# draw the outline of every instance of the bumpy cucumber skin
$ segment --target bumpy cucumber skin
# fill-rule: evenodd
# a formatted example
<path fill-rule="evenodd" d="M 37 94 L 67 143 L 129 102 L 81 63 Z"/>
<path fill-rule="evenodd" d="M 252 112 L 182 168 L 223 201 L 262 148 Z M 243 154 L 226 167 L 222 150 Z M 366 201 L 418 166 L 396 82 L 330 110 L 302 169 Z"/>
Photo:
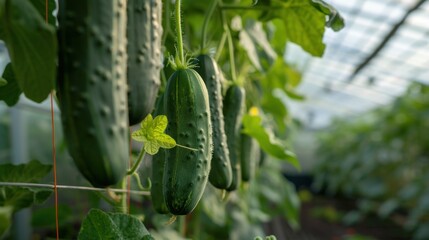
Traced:
<path fill-rule="evenodd" d="M 247 182 L 251 180 L 254 176 L 256 168 L 256 165 L 259 160 L 260 156 L 260 149 L 258 144 L 256 140 L 248 135 L 243 133 L 241 133 L 241 147 L 240 145 L 241 152 L 240 157 L 241 163 L 240 168 L 241 166 L 241 178 L 243 182 Z"/>
<path fill-rule="evenodd" d="M 209 182 L 218 189 L 225 189 L 229 187 L 232 181 L 232 172 L 226 136 L 224 128 L 223 101 L 221 86 L 221 78 L 220 71 L 214 59 L 207 55 L 199 55 L 196 59 L 195 63 L 196 65 L 195 69 L 202 78 L 206 85 L 209 96 L 209 101 L 213 135 L 213 152 L 211 164 L 211 170 L 209 176 Z"/>
<path fill-rule="evenodd" d="M 189 147 L 196 149 L 196 151 L 191 150 L 180 147 L 175 147 L 166 151 L 166 159 L 164 177 L 163 181 L 164 187 L 164 195 L 167 206 L 170 212 L 175 215 L 185 215 L 191 212 L 196 206 L 201 198 L 208 180 L 211 165 L 212 143 L 212 132 L 210 116 L 208 93 L 205 84 L 197 72 L 191 69 L 178 70 L 169 78 L 164 95 L 164 109 L 169 122 L 166 133 L 175 139 L 177 143 Z"/>
<path fill-rule="evenodd" d="M 58 87 L 58 91 L 63 129 L 70 154 L 79 170 L 91 184 L 97 187 L 104 187 L 115 184 L 123 178 L 126 172 L 129 159 L 128 124 L 126 82 L 126 0 L 64 0 L 61 5 L 59 20 L 60 20 L 60 28 L 59 37 L 61 57 Z"/>
<path fill-rule="evenodd" d="M 129 124 L 132 125 L 139 123 L 153 110 L 160 85 L 160 72 L 162 65 L 161 49 L 162 33 L 162 0 L 127 0 L 127 37 L 128 41 L 127 46 L 128 57 L 127 70 L 128 94 Z"/>
<path fill-rule="evenodd" d="M 241 178 L 240 161 L 239 155 L 240 153 L 240 130 L 242 118 L 244 113 L 245 103 L 245 92 L 243 88 L 236 85 L 233 85 L 228 88 L 224 99 L 223 110 L 225 121 L 225 132 L 227 136 L 227 141 L 229 150 L 229 154 L 232 168 L 232 173 L 233 175 L 231 185 L 225 190 L 231 191 L 236 190 L 240 183 Z"/>
<path fill-rule="evenodd" d="M 161 148 L 158 153 L 152 156 L 152 171 L 151 180 L 152 184 L 151 191 L 152 204 L 156 212 L 161 214 L 165 214 L 170 213 L 166 205 L 163 190 L 163 179 L 165 163 L 165 151 L 167 150 Z M 164 114 L 164 98 L 162 94 L 158 100 L 154 113 L 154 116 L 156 116 Z"/>

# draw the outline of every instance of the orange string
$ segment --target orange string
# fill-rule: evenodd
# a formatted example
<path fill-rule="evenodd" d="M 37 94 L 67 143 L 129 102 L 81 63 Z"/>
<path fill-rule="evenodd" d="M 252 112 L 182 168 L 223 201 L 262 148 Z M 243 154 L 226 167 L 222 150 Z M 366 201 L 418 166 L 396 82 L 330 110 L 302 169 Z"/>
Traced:
<path fill-rule="evenodd" d="M 52 152 L 53 164 L 54 186 L 55 208 L 56 239 L 58 240 L 59 238 L 59 228 L 58 207 L 58 198 L 57 179 L 57 175 L 56 156 L 55 135 L 54 111 L 53 96 L 54 92 L 52 91 L 50 95 L 50 104 L 51 122 L 52 136 L 51 134 L 52 144 Z M 48 23 L 49 13 L 48 0 L 45 0 L 45 22 Z"/>

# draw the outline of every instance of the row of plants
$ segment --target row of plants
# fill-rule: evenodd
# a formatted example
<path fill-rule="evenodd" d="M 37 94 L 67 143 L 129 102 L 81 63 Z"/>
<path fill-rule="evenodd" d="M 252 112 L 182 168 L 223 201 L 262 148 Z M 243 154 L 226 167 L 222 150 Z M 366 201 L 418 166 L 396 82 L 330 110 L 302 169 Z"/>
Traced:
<path fill-rule="evenodd" d="M 393 219 L 407 230 L 412 231 L 414 239 L 427 239 L 429 235 L 428 227 L 429 205 L 428 177 L 427 176 L 429 156 L 429 136 L 425 133 L 429 125 L 429 86 L 415 82 L 409 86 L 405 93 L 394 101 L 391 105 L 374 110 L 358 118 L 337 121 L 333 123 L 333 127 L 321 135 L 318 153 L 320 162 L 316 169 L 316 186 L 330 194 L 339 194 L 343 196 L 357 199 L 358 210 L 349 213 L 346 220 L 350 223 L 365 219 L 369 214 L 376 214 L 381 217 Z"/>
<path fill-rule="evenodd" d="M 57 8 L 55 1 L 35 0 L 0 0 L 0 37 L 5 43 L 11 59 L 1 78 L 0 97 L 8 106 L 16 105 L 22 92 L 31 101 L 42 102 L 51 94 L 60 108 L 65 141 L 69 153 L 82 176 L 93 186 L 107 189 L 100 197 L 112 206 L 107 213 L 98 209 L 91 210 L 83 221 L 78 235 L 78 239 L 133 238 L 152 239 L 145 225 L 152 229 L 151 234 L 157 238 L 172 239 L 170 234 L 199 239 L 246 239 L 265 235 L 260 224 L 281 213 L 293 226 L 297 227 L 299 202 L 293 187 L 283 178 L 280 165 L 285 161 L 299 169 L 299 163 L 286 141 L 291 121 L 284 99 L 302 100 L 303 96 L 294 91 L 301 81 L 301 74 L 283 59 L 287 42 L 293 42 L 314 56 L 322 56 L 325 47 L 322 40 L 326 26 L 339 31 L 344 25 L 342 18 L 332 6 L 321 0 L 229 1 L 214 0 L 210 2 L 180 1 L 140 0 L 98 0 L 91 1 L 61 0 Z M 9 219 L 14 212 L 49 198 L 52 191 L 29 187 L 3 186 L 0 204 L 2 218 Z M 3 165 L 0 182 L 37 182 L 50 171 L 51 167 L 33 161 L 24 165 Z M 148 209 L 130 209 L 126 194 L 115 192 L 114 189 L 128 190 L 131 177 L 138 192 L 149 195 L 154 212 Z M 130 152 L 129 138 L 144 144 L 134 157 Z M 151 173 L 147 175 L 141 172 L 147 155 L 151 155 Z M 10 224 L 10 219 L 0 226 L 0 235 L 6 234 Z M 165 220 L 157 221 L 159 214 L 165 214 L 172 224 L 165 226 Z M 140 128 L 130 134 L 129 127 L 138 124 Z M 144 187 L 141 179 L 150 178 Z M 54 9 L 58 9 L 58 16 L 52 15 Z"/>

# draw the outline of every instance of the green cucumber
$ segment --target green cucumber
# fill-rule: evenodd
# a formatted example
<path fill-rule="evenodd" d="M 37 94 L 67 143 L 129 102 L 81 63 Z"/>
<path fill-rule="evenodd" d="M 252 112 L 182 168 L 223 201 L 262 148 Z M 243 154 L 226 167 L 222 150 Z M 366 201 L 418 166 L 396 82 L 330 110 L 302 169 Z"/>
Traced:
<path fill-rule="evenodd" d="M 165 153 L 166 149 L 161 148 L 158 153 L 152 156 L 152 171 L 151 178 L 152 186 L 150 190 L 151 192 L 152 204 L 156 212 L 161 214 L 165 214 L 170 213 L 166 205 L 163 190 L 163 179 L 165 163 Z M 164 114 L 164 98 L 162 94 L 158 99 L 154 113 L 154 117 Z"/>
<path fill-rule="evenodd" d="M 228 89 L 224 98 L 223 111 L 224 116 L 225 120 L 225 132 L 227 136 L 227 140 L 233 176 L 231 184 L 226 190 L 231 191 L 236 190 L 240 183 L 241 175 L 239 154 L 240 146 L 240 131 L 241 123 L 245 108 L 245 92 L 243 88 L 236 85 L 231 85 Z"/>
<path fill-rule="evenodd" d="M 209 100 L 213 133 L 213 152 L 211 164 L 211 170 L 209 176 L 210 183 L 217 188 L 221 189 L 225 189 L 231 184 L 232 178 L 232 171 L 229 156 L 229 151 L 227 145 L 227 141 L 224 128 L 224 121 L 222 96 L 221 85 L 221 78 L 220 71 L 214 59 L 207 55 L 200 55 L 195 60 L 196 67 L 195 69 L 202 78 L 206 85 L 209 96 Z"/>
<path fill-rule="evenodd" d="M 129 124 L 133 125 L 141 122 L 143 118 L 153 110 L 160 85 L 160 72 L 162 64 L 161 48 L 162 32 L 162 0 L 127 0 L 127 51 L 128 55 L 127 70 L 128 94 Z"/>
<path fill-rule="evenodd" d="M 63 0 L 60 11 L 59 39 L 61 56 L 58 87 L 59 103 L 63 128 L 69 152 L 79 170 L 91 184 L 97 187 L 105 187 L 115 184 L 123 178 L 126 173 L 129 159 L 129 147 L 126 78 L 126 11 L 125 0 Z"/>
<path fill-rule="evenodd" d="M 241 163 L 240 161 L 241 171 L 241 178 L 243 182 L 247 182 L 251 180 L 254 176 L 256 168 L 256 164 L 258 163 L 260 156 L 260 149 L 258 144 L 256 140 L 247 134 L 241 133 L 241 144 L 240 148 L 241 150 L 240 157 Z"/>
<path fill-rule="evenodd" d="M 163 181 L 164 187 L 164 195 L 167 206 L 170 212 L 175 215 L 184 215 L 190 213 L 196 206 L 201 198 L 208 180 L 210 170 L 212 147 L 212 133 L 208 95 L 206 87 L 203 81 L 196 71 L 189 69 L 179 69 L 169 78 L 164 95 L 164 109 L 169 122 L 166 133 L 175 139 L 177 143 L 196 150 L 192 150 L 180 147 L 176 147 L 166 151 L 166 159 L 164 177 Z"/>

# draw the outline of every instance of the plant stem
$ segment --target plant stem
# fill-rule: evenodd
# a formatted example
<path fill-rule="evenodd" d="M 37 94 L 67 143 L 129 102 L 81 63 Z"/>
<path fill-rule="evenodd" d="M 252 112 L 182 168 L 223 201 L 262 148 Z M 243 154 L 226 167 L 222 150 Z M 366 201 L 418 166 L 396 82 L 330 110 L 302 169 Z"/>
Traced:
<path fill-rule="evenodd" d="M 141 163 L 144 158 L 146 151 L 145 153 L 144 147 L 142 147 L 137 160 L 132 167 L 127 173 L 127 177 L 129 175 L 133 175 L 137 170 L 139 167 Z"/>
<path fill-rule="evenodd" d="M 215 59 L 217 63 L 220 57 L 225 44 L 226 38 L 227 38 L 227 34 L 225 32 L 223 33 L 218 46 L 216 50 Z"/>
<path fill-rule="evenodd" d="M 176 25 L 177 45 L 177 53 L 181 64 L 185 65 L 184 51 L 183 46 L 182 28 L 181 25 L 181 0 L 176 0 L 175 7 L 175 15 Z"/>
<path fill-rule="evenodd" d="M 207 13 L 204 20 L 202 31 L 201 49 L 202 50 L 204 50 L 206 42 L 207 36 L 207 30 L 209 21 L 211 17 L 212 16 L 218 2 L 218 0 L 212 0 L 211 4 L 208 9 Z"/>
<path fill-rule="evenodd" d="M 225 13 L 223 12 L 221 12 L 221 19 L 224 30 L 226 34 L 228 45 L 229 54 L 230 60 L 230 65 L 231 77 L 233 82 L 236 82 L 236 70 L 235 63 L 234 48 L 233 41 L 230 29 L 227 23 Z"/>
<path fill-rule="evenodd" d="M 122 213 L 128 213 L 127 206 L 127 196 L 124 192 L 121 196 L 120 207 L 120 211 L 121 209 Z M 121 188 L 123 189 L 127 189 L 127 178 L 129 176 L 124 177 L 121 183 Z"/>

